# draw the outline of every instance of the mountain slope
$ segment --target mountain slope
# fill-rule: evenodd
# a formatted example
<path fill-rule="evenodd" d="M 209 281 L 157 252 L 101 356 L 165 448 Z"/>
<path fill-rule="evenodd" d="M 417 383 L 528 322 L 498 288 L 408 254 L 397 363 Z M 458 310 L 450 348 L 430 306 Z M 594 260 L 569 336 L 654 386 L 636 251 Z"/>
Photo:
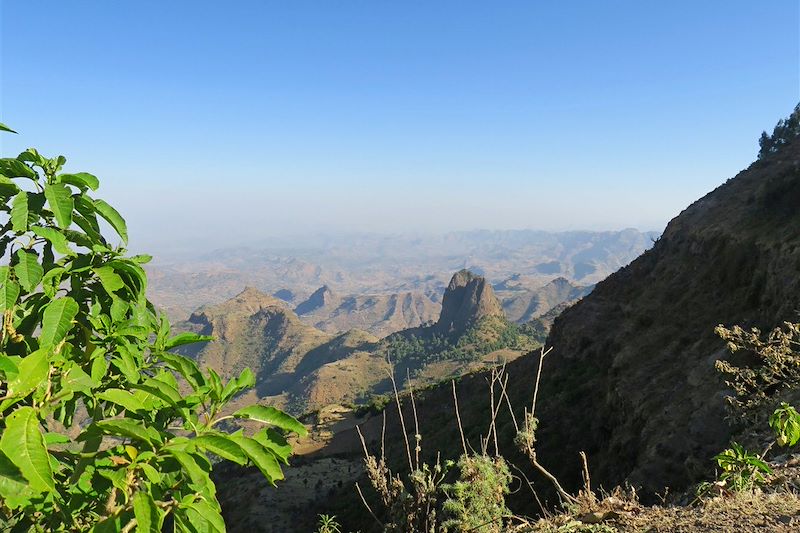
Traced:
<path fill-rule="evenodd" d="M 177 329 L 213 336 L 216 341 L 185 349 L 203 366 L 213 369 L 226 379 L 236 376 L 246 367 L 250 368 L 256 376 L 260 396 L 280 394 L 284 375 L 287 379 L 309 351 L 330 340 L 331 336 L 302 323 L 292 311 L 286 308 L 284 302 L 248 287 L 237 296 L 219 305 L 203 307 L 191 315 L 187 321 L 176 325 Z"/>
<path fill-rule="evenodd" d="M 784 320 L 796 318 L 800 295 L 800 170 L 800 144 L 795 143 L 776 156 L 756 163 L 685 210 L 670 223 L 656 246 L 631 264 L 597 285 L 592 293 L 556 319 L 547 343 L 555 348 L 545 365 L 541 416 L 543 448 L 552 453 L 556 462 L 570 461 L 582 447 L 589 453 L 594 478 L 613 485 L 626 479 L 652 490 L 685 487 L 710 469 L 709 458 L 726 444 L 730 433 L 723 408 L 724 387 L 714 368 L 714 360 L 725 356 L 724 345 L 712 332 L 719 323 L 771 328 Z M 555 420 L 575 419 L 579 412 L 588 414 L 581 424 L 556 424 Z"/>

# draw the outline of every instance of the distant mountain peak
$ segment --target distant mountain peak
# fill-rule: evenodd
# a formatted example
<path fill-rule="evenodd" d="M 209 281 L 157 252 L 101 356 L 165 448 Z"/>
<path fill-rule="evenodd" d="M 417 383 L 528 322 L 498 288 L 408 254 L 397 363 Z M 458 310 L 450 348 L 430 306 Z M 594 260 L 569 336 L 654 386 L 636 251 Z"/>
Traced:
<path fill-rule="evenodd" d="M 441 313 L 436 328 L 447 331 L 461 330 L 468 326 L 485 317 L 494 316 L 505 317 L 500 303 L 496 297 L 492 288 L 485 278 L 466 269 L 462 269 L 454 274 L 443 296 Z"/>
<path fill-rule="evenodd" d="M 203 306 L 192 313 L 189 318 L 189 322 L 210 324 L 215 318 L 248 316 L 267 308 L 273 309 L 277 308 L 288 311 L 284 302 L 251 286 L 246 286 L 242 291 L 232 298 L 217 304 Z"/>
<path fill-rule="evenodd" d="M 295 312 L 299 315 L 303 315 L 312 313 L 319 309 L 320 309 L 333 303 L 336 298 L 330 287 L 326 284 L 315 291 L 304 301 L 295 308 Z"/>

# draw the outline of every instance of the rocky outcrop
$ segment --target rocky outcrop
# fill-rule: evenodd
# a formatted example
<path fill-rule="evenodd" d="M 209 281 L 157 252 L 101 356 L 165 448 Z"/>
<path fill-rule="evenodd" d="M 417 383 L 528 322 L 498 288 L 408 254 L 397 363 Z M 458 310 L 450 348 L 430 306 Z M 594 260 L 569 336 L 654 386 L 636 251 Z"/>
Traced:
<path fill-rule="evenodd" d="M 443 296 L 441 313 L 436 325 L 437 329 L 445 332 L 462 331 L 482 318 L 492 316 L 505 317 L 502 308 L 490 284 L 481 276 L 474 274 L 468 270 L 461 270 L 453 276 Z"/>

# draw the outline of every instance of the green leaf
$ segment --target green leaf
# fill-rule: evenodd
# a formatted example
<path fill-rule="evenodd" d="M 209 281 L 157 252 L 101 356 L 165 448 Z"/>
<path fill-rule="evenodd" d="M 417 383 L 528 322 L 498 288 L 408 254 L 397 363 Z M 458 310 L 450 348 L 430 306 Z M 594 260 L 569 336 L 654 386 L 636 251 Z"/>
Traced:
<path fill-rule="evenodd" d="M 140 422 L 128 419 L 110 419 L 97 422 L 91 425 L 103 433 L 116 436 L 125 437 L 144 442 L 152 445 L 161 441 L 160 437 L 156 431 L 146 427 Z"/>
<path fill-rule="evenodd" d="M 67 391 L 80 392 L 88 393 L 92 388 L 96 386 L 91 377 L 79 366 L 71 360 L 64 368 L 62 371 L 63 375 L 61 381 L 63 389 Z"/>
<path fill-rule="evenodd" d="M 150 378 L 145 383 L 139 384 L 130 384 L 131 388 L 144 391 L 162 400 L 173 407 L 177 407 L 178 402 L 180 402 L 182 398 L 177 389 L 162 381 Z"/>
<path fill-rule="evenodd" d="M 54 214 L 59 227 L 66 230 L 72 223 L 72 219 L 74 204 L 70 189 L 64 184 L 56 183 L 45 186 L 44 194 L 50 207 Z"/>
<path fill-rule="evenodd" d="M 2 452 L 0 452 L 0 500 L 7 506 L 12 509 L 19 507 L 27 503 L 30 498 L 33 494 L 28 485 L 19 468 Z"/>
<path fill-rule="evenodd" d="M 128 238 L 126 223 L 122 217 L 113 207 L 103 200 L 98 199 L 94 201 L 96 212 L 107 221 L 121 237 L 124 244 L 127 244 Z"/>
<path fill-rule="evenodd" d="M 41 280 L 43 275 L 43 268 L 38 262 L 38 257 L 35 252 L 27 251 L 22 249 L 17 251 L 16 255 L 18 259 L 18 263 L 14 267 L 14 271 L 21 286 L 28 292 L 33 292 Z"/>
<path fill-rule="evenodd" d="M 62 278 L 65 272 L 65 269 L 61 267 L 56 267 L 47 271 L 44 275 L 41 281 L 43 291 L 48 298 L 55 299 L 57 293 L 60 288 Z"/>
<path fill-rule="evenodd" d="M 260 431 L 255 433 L 252 438 L 258 442 L 267 449 L 271 451 L 275 455 L 277 459 L 287 465 L 289 464 L 288 459 L 292 454 L 292 447 L 279 432 L 272 428 L 265 428 Z"/>
<path fill-rule="evenodd" d="M 54 479 L 49 457 L 36 413 L 32 407 L 24 406 L 16 409 L 11 415 L 6 418 L 6 427 L 0 438 L 0 450 L 18 467 L 22 474 L 28 481 L 32 489 L 38 492 L 51 492 L 55 491 Z"/>
<path fill-rule="evenodd" d="M 115 389 L 111 388 L 102 392 L 97 395 L 99 399 L 111 402 L 121 406 L 127 410 L 132 412 L 139 411 L 146 411 L 146 406 L 130 392 L 122 389 Z"/>
<path fill-rule="evenodd" d="M 19 370 L 15 360 L 8 356 L 0 353 L 0 376 L 2 376 L 2 379 L 8 382 L 13 381 L 19 373 Z"/>
<path fill-rule="evenodd" d="M 133 495 L 133 501 L 134 515 L 137 522 L 137 526 L 136 530 L 140 532 L 161 533 L 163 518 L 163 511 L 158 508 L 152 496 L 147 492 L 139 490 Z"/>
<path fill-rule="evenodd" d="M 71 437 L 55 432 L 48 432 L 44 434 L 45 444 L 48 446 L 66 444 L 72 442 Z"/>
<path fill-rule="evenodd" d="M 244 452 L 253 463 L 262 473 L 271 484 L 275 485 L 274 481 L 283 479 L 283 474 L 275 456 L 266 449 L 258 442 L 250 438 L 242 436 L 233 435 L 229 438 L 237 443 Z"/>
<path fill-rule="evenodd" d="M 169 350 L 179 346 L 200 342 L 205 342 L 214 340 L 212 336 L 201 335 L 193 333 L 184 332 L 177 335 L 166 341 L 164 349 Z"/>
<path fill-rule="evenodd" d="M 150 262 L 154 258 L 150 255 L 146 254 L 141 254 L 133 256 L 130 259 L 135 262 L 139 264 L 145 264 Z"/>
<path fill-rule="evenodd" d="M 16 304 L 18 300 L 20 292 L 20 288 L 19 284 L 11 280 L 5 282 L 0 290 L 0 306 L 3 310 L 12 309 Z"/>
<path fill-rule="evenodd" d="M 69 246 L 67 238 L 64 234 L 52 228 L 37 226 L 33 226 L 29 229 L 36 235 L 47 240 L 52 244 L 55 251 L 60 254 L 66 256 L 75 256 L 75 253 Z"/>
<path fill-rule="evenodd" d="M 201 500 L 183 503 L 175 513 L 176 531 L 196 533 L 223 533 L 226 531 L 224 521 L 218 510 L 210 505 L 207 501 Z"/>
<path fill-rule="evenodd" d="M 195 390 L 205 384 L 205 380 L 196 362 L 193 360 L 178 354 L 164 352 L 157 354 L 159 358 L 166 362 L 169 367 L 180 373 Z"/>
<path fill-rule="evenodd" d="M 40 155 L 38 151 L 34 148 L 29 148 L 17 155 L 17 159 L 24 162 L 30 162 L 41 167 L 46 163 L 46 159 Z"/>
<path fill-rule="evenodd" d="M 72 230 L 62 230 L 64 235 L 69 241 L 86 248 L 92 248 L 92 239 L 85 234 L 78 231 Z"/>
<path fill-rule="evenodd" d="M 19 188 L 11 179 L 4 176 L 0 176 L 0 196 L 7 198 L 15 195 L 19 192 Z"/>
<path fill-rule="evenodd" d="M 0 131 L 11 132 L 9 133 L 14 133 L 16 134 L 17 132 L 13 130 L 6 125 L 2 123 L 0 123 Z"/>
<path fill-rule="evenodd" d="M 188 475 L 194 485 L 198 488 L 208 486 L 214 493 L 213 484 L 208 473 L 199 466 L 192 455 L 186 452 L 166 447 L 165 451 L 171 454 L 180 464 L 185 473 Z"/>
<path fill-rule="evenodd" d="M 145 292 L 147 285 L 147 277 L 145 271 L 136 263 L 128 260 L 120 259 L 108 261 L 107 265 L 115 269 L 126 281 L 126 285 L 130 288 L 132 293 L 136 296 Z"/>
<path fill-rule="evenodd" d="M 48 378 L 49 371 L 48 350 L 44 349 L 39 349 L 22 358 L 18 365 L 18 374 L 16 378 L 8 384 L 8 396 L 25 396 L 35 389 Z"/>
<path fill-rule="evenodd" d="M 251 370 L 247 367 L 245 367 L 237 378 L 229 380 L 222 393 L 222 401 L 225 402 L 229 401 L 233 396 L 246 389 L 253 387 L 255 384 L 255 377 Z"/>
<path fill-rule="evenodd" d="M 113 295 L 114 292 L 125 287 L 125 285 L 122 279 L 111 266 L 104 266 L 102 267 L 94 268 L 93 271 L 99 279 L 103 287 L 109 295 Z"/>
<path fill-rule="evenodd" d="M 242 465 L 247 462 L 247 456 L 238 444 L 227 436 L 219 435 L 202 435 L 195 438 L 191 441 L 193 445 L 200 449 L 210 452 L 222 458 L 236 463 Z"/>
<path fill-rule="evenodd" d="M 25 191 L 21 191 L 13 197 L 12 202 L 11 215 L 12 229 L 16 232 L 20 233 L 26 231 L 28 227 L 28 217 L 29 213 L 28 202 L 28 193 Z"/>
<path fill-rule="evenodd" d="M 46 306 L 43 314 L 41 334 L 39 338 L 40 347 L 53 347 L 63 340 L 72 326 L 72 322 L 80 309 L 76 301 L 70 297 L 64 297 L 54 300 Z"/>
<path fill-rule="evenodd" d="M 301 436 L 307 436 L 307 430 L 304 425 L 291 416 L 278 409 L 271 407 L 256 405 L 252 405 L 241 409 L 233 413 L 233 417 L 253 420 L 272 425 L 288 431 L 292 431 Z"/>
<path fill-rule="evenodd" d="M 83 173 L 69 174 L 60 174 L 56 179 L 62 183 L 73 185 L 84 191 L 88 188 L 92 190 L 97 190 L 99 186 L 99 182 L 98 178 L 91 174 L 81 172 Z"/>
<path fill-rule="evenodd" d="M 10 178 L 19 177 L 29 178 L 36 181 L 37 175 L 35 171 L 23 162 L 12 158 L 4 158 L 0 160 L 0 174 Z"/>

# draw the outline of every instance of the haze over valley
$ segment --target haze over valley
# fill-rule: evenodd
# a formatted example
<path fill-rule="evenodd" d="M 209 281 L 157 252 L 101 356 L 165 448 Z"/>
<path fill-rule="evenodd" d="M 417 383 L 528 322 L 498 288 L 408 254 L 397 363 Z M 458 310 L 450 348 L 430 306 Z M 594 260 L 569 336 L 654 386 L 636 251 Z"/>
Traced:
<path fill-rule="evenodd" d="M 329 332 L 358 328 L 380 336 L 437 319 L 443 293 L 453 273 L 463 268 L 484 276 L 495 289 L 511 321 L 525 322 L 544 314 L 560 303 L 586 295 L 593 285 L 629 262 L 652 245 L 659 233 L 629 230 L 594 232 L 551 232 L 524 230 L 458 232 L 429 236 L 378 235 L 372 234 L 318 237 L 307 244 L 268 243 L 262 247 L 221 249 L 199 254 L 157 257 L 148 267 L 152 299 L 174 319 L 184 319 L 201 306 L 220 303 L 251 287 L 282 300 L 287 308 L 294 310 L 304 322 Z"/>

